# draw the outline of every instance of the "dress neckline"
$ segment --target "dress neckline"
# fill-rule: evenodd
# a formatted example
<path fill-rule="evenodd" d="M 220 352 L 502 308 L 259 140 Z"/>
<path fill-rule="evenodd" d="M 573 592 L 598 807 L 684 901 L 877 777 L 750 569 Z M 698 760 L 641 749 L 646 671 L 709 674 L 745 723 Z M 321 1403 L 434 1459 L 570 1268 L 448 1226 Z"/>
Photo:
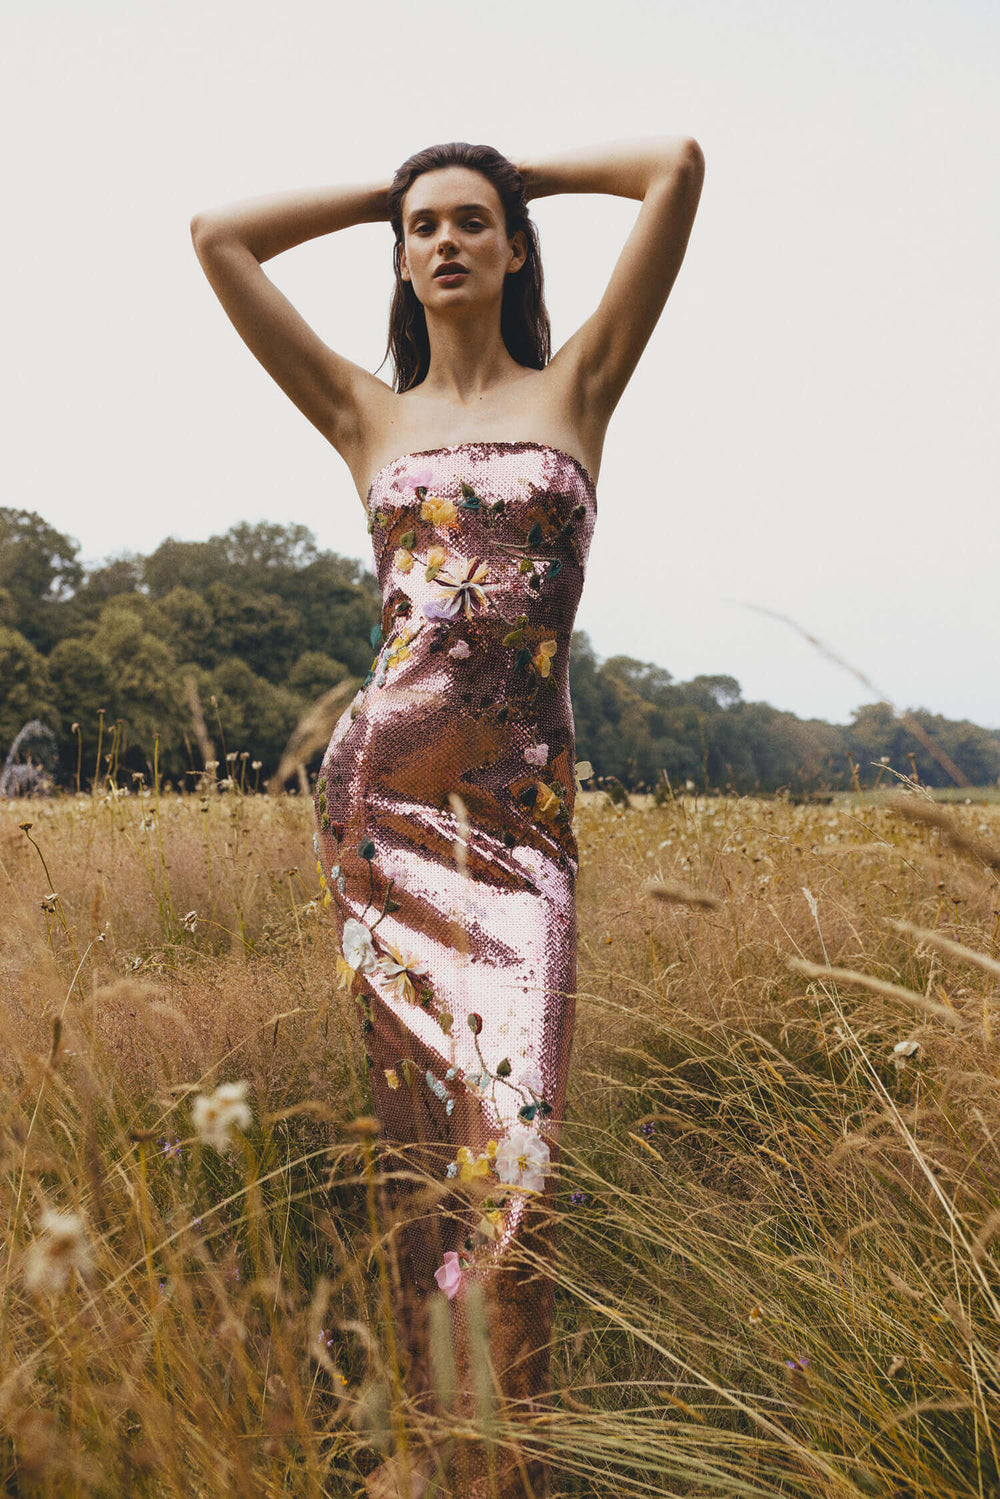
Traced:
<path fill-rule="evenodd" d="M 371 499 L 372 492 L 379 477 L 395 464 L 406 458 L 429 457 L 438 454 L 455 452 L 467 447 L 484 446 L 515 448 L 522 448 L 526 447 L 548 451 L 566 458 L 575 465 L 596 497 L 596 484 L 589 472 L 580 460 L 565 450 L 550 444 L 528 440 L 502 440 L 478 439 L 456 444 L 402 453 L 381 466 L 373 475 L 366 496 L 366 509 Z"/>

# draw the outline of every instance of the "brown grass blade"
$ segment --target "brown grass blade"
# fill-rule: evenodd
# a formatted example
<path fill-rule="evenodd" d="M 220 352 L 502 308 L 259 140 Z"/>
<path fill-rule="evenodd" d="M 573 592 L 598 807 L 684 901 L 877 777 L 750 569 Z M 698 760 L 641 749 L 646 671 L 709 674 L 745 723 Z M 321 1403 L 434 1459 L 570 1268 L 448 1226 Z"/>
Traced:
<path fill-rule="evenodd" d="M 815 964 L 798 958 L 788 958 L 788 966 L 795 971 L 813 979 L 827 979 L 843 984 L 856 985 L 880 996 L 906 1005 L 957 1027 L 967 1027 L 971 1023 L 953 1009 L 906 988 L 854 970 Z"/>

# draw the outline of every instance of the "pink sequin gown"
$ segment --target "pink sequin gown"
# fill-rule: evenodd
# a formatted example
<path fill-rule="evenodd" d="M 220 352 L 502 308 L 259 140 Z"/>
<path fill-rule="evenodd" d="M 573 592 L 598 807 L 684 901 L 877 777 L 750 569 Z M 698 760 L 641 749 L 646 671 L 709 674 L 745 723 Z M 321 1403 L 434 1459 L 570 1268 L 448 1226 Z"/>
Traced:
<path fill-rule="evenodd" d="M 436 1194 L 398 1183 L 391 1200 L 402 1226 L 394 1236 L 399 1278 L 396 1307 L 413 1398 L 433 1404 L 426 1322 L 427 1298 L 441 1286 L 448 1293 L 460 1390 L 469 1385 L 465 1314 L 469 1285 L 478 1280 L 485 1294 L 491 1356 L 510 1415 L 527 1414 L 547 1388 L 554 1287 L 538 1268 L 552 1252 L 555 1173 L 573 1035 L 576 971 L 575 743 L 568 674 L 570 642 L 596 516 L 596 487 L 579 461 L 549 444 L 489 441 L 402 455 L 377 472 L 368 495 L 370 528 L 383 603 L 380 646 L 369 677 L 334 729 L 316 788 L 319 852 L 359 1010 L 386 1167 L 419 1172 L 439 1186 Z M 485 1492 L 481 1453 L 460 1458 L 459 1491 L 469 1499 Z M 504 1476 L 501 1452 L 499 1493 L 521 1494 L 517 1471 Z"/>

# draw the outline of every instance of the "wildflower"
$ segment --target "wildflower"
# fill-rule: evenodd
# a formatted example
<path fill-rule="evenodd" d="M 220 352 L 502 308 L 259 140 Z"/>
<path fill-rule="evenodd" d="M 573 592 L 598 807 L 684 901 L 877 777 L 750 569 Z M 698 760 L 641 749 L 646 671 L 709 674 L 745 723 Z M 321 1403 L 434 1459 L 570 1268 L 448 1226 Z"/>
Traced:
<path fill-rule="evenodd" d="M 516 1128 L 498 1146 L 495 1165 L 500 1180 L 528 1191 L 542 1191 L 550 1162 L 549 1148 L 537 1134 L 522 1128 Z"/>
<path fill-rule="evenodd" d="M 444 1254 L 444 1263 L 435 1272 L 435 1278 L 441 1290 L 445 1292 L 448 1299 L 452 1299 L 458 1290 L 462 1279 L 462 1273 L 458 1254 L 454 1251 L 449 1251 Z"/>
<path fill-rule="evenodd" d="M 654 1134 L 655 1134 L 655 1123 L 652 1121 L 646 1121 L 639 1126 L 640 1133 L 648 1138 Z"/>
<path fill-rule="evenodd" d="M 191 1105 L 192 1121 L 196 1132 L 202 1143 L 210 1145 L 223 1154 L 233 1146 L 231 1131 L 234 1125 L 244 1130 L 249 1127 L 252 1117 L 251 1110 L 245 1099 L 248 1083 L 243 1081 L 219 1085 L 212 1095 L 195 1095 Z"/>
<path fill-rule="evenodd" d="M 162 1148 L 163 1152 L 167 1157 L 181 1155 L 181 1145 L 179 1139 L 176 1138 L 172 1140 L 168 1138 L 162 1142 Z"/>
<path fill-rule="evenodd" d="M 54 892 L 49 892 L 40 902 L 41 909 L 46 912 L 50 913 L 55 911 L 56 904 L 59 899 L 58 895 Z"/>
<path fill-rule="evenodd" d="M 467 641 L 463 640 L 458 641 L 448 652 L 449 656 L 456 659 L 467 659 L 470 654 L 470 647 Z"/>
<path fill-rule="evenodd" d="M 412 1003 L 416 1002 L 416 985 L 421 978 L 426 977 L 426 972 L 414 955 L 408 952 L 403 952 L 386 942 L 387 954 L 378 958 L 376 967 L 386 976 L 388 986 L 398 997 L 403 998 Z"/>
<path fill-rule="evenodd" d="M 435 525 L 452 526 L 458 524 L 458 513 L 456 505 L 453 500 L 434 495 L 427 495 L 422 502 L 420 512 L 421 518 L 430 522 Z"/>
<path fill-rule="evenodd" d="M 764 1320 L 764 1314 L 762 1309 L 759 1305 L 755 1305 L 748 1314 L 748 1322 L 752 1325 L 756 1325 Z"/>
<path fill-rule="evenodd" d="M 413 551 L 406 548 L 398 548 L 395 554 L 394 561 L 395 566 L 400 572 L 409 573 L 414 565 L 414 555 Z"/>
<path fill-rule="evenodd" d="M 191 910 L 183 917 L 183 926 L 184 930 L 191 933 L 195 932 L 197 924 L 197 915 L 195 911 Z"/>
<path fill-rule="evenodd" d="M 548 745 L 544 743 L 539 743 L 525 748 L 524 753 L 524 757 L 527 763 L 538 767 L 542 767 L 547 763 L 548 755 Z"/>
<path fill-rule="evenodd" d="M 342 943 L 344 956 L 351 969 L 357 971 L 369 972 L 376 966 L 377 960 L 371 930 L 362 922 L 354 918 L 349 918 L 344 925 Z"/>
<path fill-rule="evenodd" d="M 83 1218 L 78 1214 L 46 1210 L 41 1216 L 41 1233 L 27 1251 L 24 1270 L 24 1278 L 29 1291 L 53 1293 L 63 1289 L 72 1270 L 85 1277 L 91 1267 L 91 1258 Z"/>
<path fill-rule="evenodd" d="M 549 676 L 551 667 L 551 658 L 557 650 L 558 644 L 556 640 L 547 640 L 541 642 L 532 660 L 534 665 L 540 676 L 544 678 Z"/>
<path fill-rule="evenodd" d="M 438 586 L 444 589 L 447 596 L 444 600 L 433 600 L 423 605 L 425 616 L 436 619 L 455 618 L 464 611 L 466 618 L 472 620 L 474 609 L 485 607 L 487 601 L 486 594 L 500 587 L 500 583 L 487 583 L 488 569 L 486 563 L 477 558 L 466 560 L 457 558 L 458 566 L 454 574 L 440 572 L 436 579 Z"/>
<path fill-rule="evenodd" d="M 570 1200 L 572 1205 L 576 1206 L 580 1206 L 584 1205 L 587 1199 L 587 1194 L 582 1191 L 578 1190 L 571 1193 Z"/>

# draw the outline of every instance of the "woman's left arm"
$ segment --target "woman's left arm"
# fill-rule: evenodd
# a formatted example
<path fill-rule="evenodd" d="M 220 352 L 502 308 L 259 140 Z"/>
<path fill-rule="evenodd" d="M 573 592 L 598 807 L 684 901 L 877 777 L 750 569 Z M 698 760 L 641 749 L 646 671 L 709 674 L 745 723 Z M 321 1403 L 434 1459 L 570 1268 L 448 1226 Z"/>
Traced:
<path fill-rule="evenodd" d="M 615 143 L 577 150 L 557 157 L 518 163 L 528 199 L 563 193 L 602 193 L 642 200 L 639 216 L 620 255 L 599 307 L 556 354 L 551 365 L 560 365 L 572 381 L 589 415 L 607 421 L 619 400 L 656 325 L 681 266 L 699 202 L 704 175 L 704 157 L 697 141 L 686 136 Z"/>

